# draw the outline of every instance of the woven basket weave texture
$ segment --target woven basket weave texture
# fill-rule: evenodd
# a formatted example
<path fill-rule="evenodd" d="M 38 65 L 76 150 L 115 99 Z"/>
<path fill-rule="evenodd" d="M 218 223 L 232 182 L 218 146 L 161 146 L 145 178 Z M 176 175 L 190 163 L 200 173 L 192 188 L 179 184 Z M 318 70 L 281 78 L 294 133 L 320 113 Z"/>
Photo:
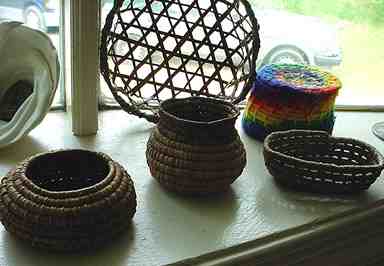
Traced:
<path fill-rule="evenodd" d="M 336 97 L 341 86 L 341 82 L 335 75 L 316 67 L 306 65 L 288 64 L 274 64 L 267 65 L 258 71 L 257 77 L 248 100 L 246 108 L 244 112 L 242 123 L 245 132 L 252 137 L 262 141 L 272 132 L 295 129 L 327 131 L 328 133 L 332 133 L 335 121 L 334 108 Z"/>
<path fill-rule="evenodd" d="M 136 196 L 132 180 L 123 167 L 104 154 L 81 150 L 64 150 L 40 154 L 30 158 L 19 164 L 15 169 L 10 171 L 2 180 L 0 188 L 0 215 L 1 221 L 7 230 L 15 236 L 30 243 L 34 246 L 46 249 L 64 251 L 71 251 L 94 248 L 105 243 L 128 228 L 136 209 Z"/>
<path fill-rule="evenodd" d="M 160 121 L 151 135 L 147 145 L 146 155 L 151 174 L 167 189 L 186 194 L 206 194 L 225 191 L 241 174 L 246 163 L 246 155 L 244 147 L 234 126 L 235 121 L 240 112 L 232 104 L 225 102 L 207 98 L 193 97 L 185 99 L 171 99 L 163 102 L 160 111 Z"/>
<path fill-rule="evenodd" d="M 291 130 L 272 133 L 265 139 L 264 146 L 264 151 L 265 163 L 270 173 L 280 183 L 294 189 L 305 191 L 325 193 L 352 193 L 367 189 L 380 175 L 384 167 L 384 163 L 383 156 L 373 147 L 361 141 L 348 138 L 341 138 L 331 137 L 328 133 L 321 131 L 297 130 Z"/>
<path fill-rule="evenodd" d="M 249 3 L 245 0 L 216 0 L 212 1 L 202 0 L 149 0 L 143 1 L 133 0 L 123 1 L 114 1 L 114 6 L 106 18 L 102 33 L 101 46 L 101 72 L 112 94 L 125 111 L 136 116 L 143 117 L 152 122 L 157 122 L 159 105 L 162 101 L 172 98 L 183 98 L 191 96 L 205 96 L 233 102 L 238 102 L 245 98 L 255 78 L 256 61 L 260 44 L 258 32 L 259 26 Z"/>

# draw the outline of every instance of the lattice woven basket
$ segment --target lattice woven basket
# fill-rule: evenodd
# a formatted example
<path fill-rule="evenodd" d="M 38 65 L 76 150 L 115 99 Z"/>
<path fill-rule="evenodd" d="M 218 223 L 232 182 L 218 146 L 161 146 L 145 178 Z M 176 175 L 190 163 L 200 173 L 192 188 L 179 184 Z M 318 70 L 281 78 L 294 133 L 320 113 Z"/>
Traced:
<path fill-rule="evenodd" d="M 7 230 L 18 238 L 26 241 L 34 246 L 46 249 L 64 251 L 71 251 L 94 248 L 105 243 L 120 234 L 130 226 L 132 218 L 136 210 L 136 196 L 132 180 L 123 167 L 104 154 L 80 150 L 67 150 L 39 154 L 24 161 L 2 179 L 0 189 L 0 215 L 1 221 Z"/>
<path fill-rule="evenodd" d="M 367 189 L 380 175 L 384 167 L 384 163 L 383 156 L 373 147 L 361 141 L 348 138 L 341 138 L 331 137 L 328 133 L 321 131 L 297 130 L 275 132 L 271 134 L 265 139 L 264 146 L 264 151 L 265 163 L 270 173 L 279 183 L 298 190 L 325 193 L 352 193 Z"/>
<path fill-rule="evenodd" d="M 258 32 L 259 26 L 249 3 L 245 0 L 160 0 L 115 0 L 112 9 L 106 18 L 102 33 L 100 53 L 101 72 L 112 94 L 125 111 L 136 116 L 145 118 L 149 121 L 158 122 L 158 107 L 161 102 L 170 98 L 185 98 L 191 96 L 203 96 L 216 98 L 237 103 L 245 98 L 255 78 L 255 67 L 260 44 Z"/>

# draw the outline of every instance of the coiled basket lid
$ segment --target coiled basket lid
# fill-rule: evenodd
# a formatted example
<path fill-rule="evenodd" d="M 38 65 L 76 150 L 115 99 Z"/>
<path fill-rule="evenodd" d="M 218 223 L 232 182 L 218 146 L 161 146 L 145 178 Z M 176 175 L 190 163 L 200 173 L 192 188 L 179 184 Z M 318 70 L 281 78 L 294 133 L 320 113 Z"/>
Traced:
<path fill-rule="evenodd" d="M 162 101 L 172 98 L 183 98 L 191 96 L 203 96 L 217 98 L 236 103 L 244 99 L 250 88 L 255 78 L 256 61 L 260 44 L 258 32 L 259 26 L 249 3 L 245 0 L 166 0 L 162 1 L 154 0 L 141 1 L 137 0 L 115 0 L 112 9 L 106 18 L 102 32 L 100 58 L 101 72 L 112 94 L 125 111 L 139 117 L 143 117 L 152 122 L 158 122 L 158 107 Z"/>

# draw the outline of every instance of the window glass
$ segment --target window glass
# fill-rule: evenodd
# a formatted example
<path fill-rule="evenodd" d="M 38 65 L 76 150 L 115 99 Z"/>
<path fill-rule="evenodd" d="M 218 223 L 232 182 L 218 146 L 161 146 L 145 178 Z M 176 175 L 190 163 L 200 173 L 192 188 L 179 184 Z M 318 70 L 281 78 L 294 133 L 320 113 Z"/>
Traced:
<path fill-rule="evenodd" d="M 297 63 L 308 64 L 320 67 L 333 73 L 341 79 L 343 87 L 337 100 L 337 105 L 361 105 L 368 106 L 379 105 L 384 106 L 384 93 L 382 73 L 384 66 L 384 17 L 384 0 L 323 0 L 319 1 L 307 0 L 249 0 L 260 25 L 261 47 L 257 63 L 258 68 L 268 63 Z M 115 104 L 115 103 L 102 77 L 101 79 L 102 97 L 103 103 Z M 113 0 L 104 0 L 102 4 L 102 22 L 106 16 L 113 4 Z M 134 0 L 135 7 L 139 8 L 144 4 L 144 0 Z"/>
<path fill-rule="evenodd" d="M 46 32 L 51 39 L 53 44 L 56 48 L 60 57 L 60 40 L 59 36 L 60 14 L 60 0 L 0 0 L 0 21 L 20 21 L 33 28 Z M 63 107 L 64 101 L 64 91 L 61 81 L 56 93 L 53 104 L 53 107 Z"/>
<path fill-rule="evenodd" d="M 382 83 L 381 71 L 384 67 L 384 18 L 384 0 L 323 0 L 319 1 L 307 0 L 250 0 L 261 25 L 261 37 L 263 42 L 260 58 L 261 62 L 282 61 L 305 62 L 328 69 L 339 77 L 343 83 L 343 88 L 340 92 L 337 103 L 343 105 L 384 105 L 384 89 Z"/>

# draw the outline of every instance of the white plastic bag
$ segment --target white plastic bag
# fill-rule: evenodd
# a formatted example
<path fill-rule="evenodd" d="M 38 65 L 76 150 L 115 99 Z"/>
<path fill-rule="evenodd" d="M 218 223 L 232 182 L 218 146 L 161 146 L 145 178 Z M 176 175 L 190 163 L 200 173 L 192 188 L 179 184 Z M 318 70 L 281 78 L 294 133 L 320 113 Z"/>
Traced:
<path fill-rule="evenodd" d="M 44 33 L 40 31 L 32 29 L 18 22 L 4 22 L 0 24 L 0 90 L 9 89 L 12 85 L 21 80 L 30 82 L 33 86 L 33 92 L 24 102 L 17 111 L 10 122 L 0 120 L 0 148 L 1 148 L 14 142 L 26 135 L 42 121 L 51 106 L 58 84 L 60 69 L 59 62 L 56 50 L 48 36 Z M 0 91 L 0 99 L 4 96 L 4 92 Z"/>

